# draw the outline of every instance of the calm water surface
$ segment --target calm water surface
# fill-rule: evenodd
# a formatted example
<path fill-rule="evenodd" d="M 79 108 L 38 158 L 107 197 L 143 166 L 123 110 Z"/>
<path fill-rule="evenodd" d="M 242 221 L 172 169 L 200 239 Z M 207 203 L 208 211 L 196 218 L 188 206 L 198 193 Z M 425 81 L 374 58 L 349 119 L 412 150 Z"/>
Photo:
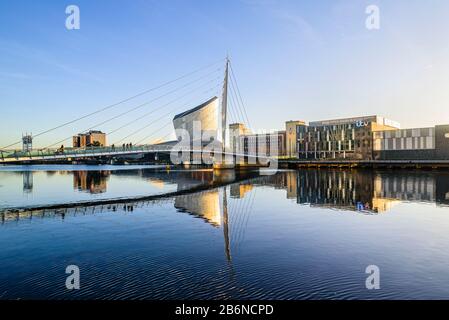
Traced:
<path fill-rule="evenodd" d="M 86 166 L 0 167 L 0 238 L 1 248 L 0 298 L 84 299 L 91 298 L 128 299 L 428 299 L 449 298 L 449 172 L 388 172 L 319 170 L 285 171 L 272 175 L 254 177 L 254 172 L 235 174 L 229 172 L 218 175 L 206 170 L 172 171 L 148 167 Z M 211 186 L 208 190 L 164 199 L 102 205 L 74 206 L 65 209 L 11 212 L 11 208 L 161 194 L 191 188 L 200 185 Z M 69 292 L 65 287 L 65 267 L 73 264 L 79 266 L 81 273 L 81 290 Z M 365 267 L 376 264 L 380 269 L 381 290 L 366 290 Z M 215 182 L 229 184 L 217 188 Z"/>

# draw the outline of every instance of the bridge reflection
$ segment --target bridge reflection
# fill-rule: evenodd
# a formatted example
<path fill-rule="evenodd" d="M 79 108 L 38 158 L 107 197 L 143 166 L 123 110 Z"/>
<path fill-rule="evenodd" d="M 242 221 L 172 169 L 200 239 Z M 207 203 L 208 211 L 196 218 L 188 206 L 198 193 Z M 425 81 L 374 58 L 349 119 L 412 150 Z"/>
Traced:
<path fill-rule="evenodd" d="M 105 192 L 108 186 L 108 182 L 111 176 L 138 176 L 153 186 L 163 189 L 165 185 L 174 184 L 178 191 L 188 190 L 198 186 L 210 186 L 211 190 L 198 193 L 177 196 L 174 200 L 174 206 L 179 210 L 203 217 L 213 226 L 220 226 L 222 212 L 217 209 L 223 206 L 223 195 L 219 195 L 219 190 L 212 187 L 218 183 L 230 183 L 228 194 L 231 199 L 244 199 L 258 186 L 269 186 L 277 189 L 286 190 L 286 199 L 295 199 L 297 203 L 317 207 L 326 207 L 334 209 L 380 213 L 389 211 L 394 205 L 404 201 L 413 202 L 428 202 L 440 205 L 449 205 L 449 173 L 443 172 L 392 172 L 328 170 L 307 170 L 282 172 L 269 176 L 262 176 L 248 175 L 248 181 L 233 183 L 236 179 L 236 173 L 231 170 L 222 171 L 218 174 L 212 170 L 180 171 L 173 172 L 138 170 L 112 171 L 67 171 L 63 174 L 73 174 L 73 190 L 96 194 Z M 33 172 L 25 171 L 23 175 L 23 190 L 27 193 L 33 193 Z"/>
<path fill-rule="evenodd" d="M 449 173 L 439 172 L 394 172 L 319 170 L 288 171 L 269 176 L 261 176 L 232 184 L 236 178 L 233 171 L 218 176 L 212 171 L 184 171 L 168 173 L 149 173 L 143 170 L 134 172 L 126 171 L 113 172 L 109 171 L 73 171 L 74 188 L 93 193 L 102 192 L 107 188 L 108 179 L 115 174 L 125 175 L 139 174 L 153 184 L 177 183 L 178 190 L 184 190 L 199 184 L 212 185 L 209 190 L 149 201 L 132 201 L 114 204 L 77 206 L 59 209 L 9 212 L 2 212 L 1 217 L 3 223 L 38 218 L 62 218 L 104 212 L 132 212 L 142 207 L 164 204 L 175 208 L 179 212 L 187 213 L 202 220 L 213 227 L 223 229 L 224 249 L 227 260 L 232 261 L 232 253 L 238 251 L 245 238 L 245 231 L 252 212 L 258 187 L 269 187 L 286 192 L 286 198 L 295 200 L 298 204 L 368 214 L 376 214 L 388 212 L 394 205 L 404 201 L 434 203 L 438 205 L 449 205 Z M 24 188 L 30 189 L 32 178 L 29 173 L 24 174 Z M 218 188 L 213 186 L 217 181 L 232 183 Z"/>
<path fill-rule="evenodd" d="M 220 188 L 213 187 L 217 184 L 223 184 L 232 183 L 244 177 L 250 178 L 259 175 L 255 172 L 237 173 L 233 170 L 217 171 L 210 170 L 176 171 L 159 171 L 140 169 L 134 170 L 106 170 L 92 171 L 88 170 L 47 172 L 48 175 L 73 175 L 73 190 L 94 194 L 103 193 L 107 191 L 109 181 L 112 176 L 131 177 L 139 177 L 153 186 L 163 189 L 165 185 L 174 184 L 177 191 L 188 190 L 200 186 L 211 187 L 209 190 L 163 199 L 148 201 L 131 201 L 122 203 L 103 205 L 75 205 L 57 209 L 23 210 L 7 210 L 0 212 L 2 223 L 40 218 L 64 218 L 110 211 L 115 212 L 124 212 L 129 213 L 142 207 L 164 204 L 171 204 L 180 212 L 188 213 L 217 228 L 223 228 L 225 243 L 225 250 L 227 258 L 231 261 L 231 242 L 238 243 L 242 232 L 236 221 L 232 233 L 228 225 L 234 219 L 228 215 L 235 214 L 228 211 L 227 196 L 231 187 L 232 197 L 244 198 L 235 192 L 239 187 L 235 186 Z M 21 173 L 23 177 L 23 188 L 32 194 L 33 171 L 25 171 Z M 237 237 L 233 237 L 236 230 Z"/>

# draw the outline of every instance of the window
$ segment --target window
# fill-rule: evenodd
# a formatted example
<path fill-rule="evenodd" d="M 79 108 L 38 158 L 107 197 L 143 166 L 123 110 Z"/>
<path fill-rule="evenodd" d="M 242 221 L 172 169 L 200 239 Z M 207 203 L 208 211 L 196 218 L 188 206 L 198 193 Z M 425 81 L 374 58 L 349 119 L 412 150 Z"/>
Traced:
<path fill-rule="evenodd" d="M 406 144 L 405 149 L 409 149 L 408 150 L 412 149 L 412 139 L 411 137 L 407 137 L 406 140 Z"/>
<path fill-rule="evenodd" d="M 434 147 L 434 142 L 433 137 L 426 137 L 426 145 L 427 149 L 433 149 Z"/>

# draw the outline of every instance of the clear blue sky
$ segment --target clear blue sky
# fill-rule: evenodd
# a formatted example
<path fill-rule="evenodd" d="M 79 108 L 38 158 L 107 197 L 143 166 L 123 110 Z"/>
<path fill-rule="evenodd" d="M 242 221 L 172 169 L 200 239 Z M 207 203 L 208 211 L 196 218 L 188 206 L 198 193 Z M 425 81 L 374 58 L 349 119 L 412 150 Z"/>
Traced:
<path fill-rule="evenodd" d="M 449 0 L 396 0 L 392 1 L 334 0 L 303 1 L 237 0 L 216 1 L 196 0 L 146 0 L 30 1 L 18 0 L 0 2 L 0 147 L 19 139 L 22 132 L 29 131 L 35 133 L 117 101 L 224 57 L 229 52 L 253 128 L 282 128 L 284 121 L 293 119 L 314 120 L 370 114 L 379 114 L 398 121 L 405 127 L 429 126 L 449 121 Z M 94 120 L 77 123 L 36 139 L 36 145 L 41 146 L 85 129 L 96 122 Z M 65 7 L 71 4 L 79 5 L 81 13 L 81 29 L 68 31 L 65 27 Z M 380 30 L 370 31 L 365 28 L 365 7 L 374 3 L 380 7 Z M 112 124 L 98 129 L 106 131 L 115 128 Z M 131 115 L 122 121 L 133 119 Z M 145 124 L 145 118 L 139 124 Z"/>

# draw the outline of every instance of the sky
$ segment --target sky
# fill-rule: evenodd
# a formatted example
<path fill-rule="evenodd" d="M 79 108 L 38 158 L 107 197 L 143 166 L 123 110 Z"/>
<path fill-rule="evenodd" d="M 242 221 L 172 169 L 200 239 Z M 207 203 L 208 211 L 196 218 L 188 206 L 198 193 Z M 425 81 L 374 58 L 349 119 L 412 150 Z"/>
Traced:
<path fill-rule="evenodd" d="M 449 123 L 449 0 L 401 0 L 389 1 L 339 0 L 293 1 L 279 0 L 161 0 L 157 1 L 145 0 L 61 0 L 33 1 L 0 1 L 0 148 L 19 140 L 24 132 L 38 133 L 122 100 L 220 60 L 229 54 L 252 129 L 282 129 L 286 120 L 318 120 L 377 114 L 400 122 L 402 127 L 422 127 Z M 223 73 L 219 63 L 195 76 L 210 75 L 209 82 L 197 82 L 200 92 L 177 101 L 172 114 L 168 113 L 169 95 L 133 112 L 125 111 L 175 88 L 177 83 L 155 91 L 96 115 L 35 138 L 34 145 L 42 147 L 82 131 L 114 115 L 127 114 L 96 128 L 108 132 L 137 118 L 136 122 L 108 137 L 110 143 L 145 125 L 150 126 L 128 139 L 135 142 L 147 136 L 154 127 L 163 129 L 153 134 L 152 139 L 169 134 L 172 128 L 163 124 L 170 122 L 174 114 L 193 106 L 221 91 L 212 85 L 215 78 L 219 84 Z M 380 16 L 380 29 L 368 30 L 364 23 L 368 16 L 365 11 L 368 5 L 378 5 Z M 77 5 L 80 10 L 80 30 L 66 29 L 67 5 Z M 144 116 L 152 107 L 161 109 L 148 117 Z M 160 117 L 161 121 L 149 125 Z"/>

